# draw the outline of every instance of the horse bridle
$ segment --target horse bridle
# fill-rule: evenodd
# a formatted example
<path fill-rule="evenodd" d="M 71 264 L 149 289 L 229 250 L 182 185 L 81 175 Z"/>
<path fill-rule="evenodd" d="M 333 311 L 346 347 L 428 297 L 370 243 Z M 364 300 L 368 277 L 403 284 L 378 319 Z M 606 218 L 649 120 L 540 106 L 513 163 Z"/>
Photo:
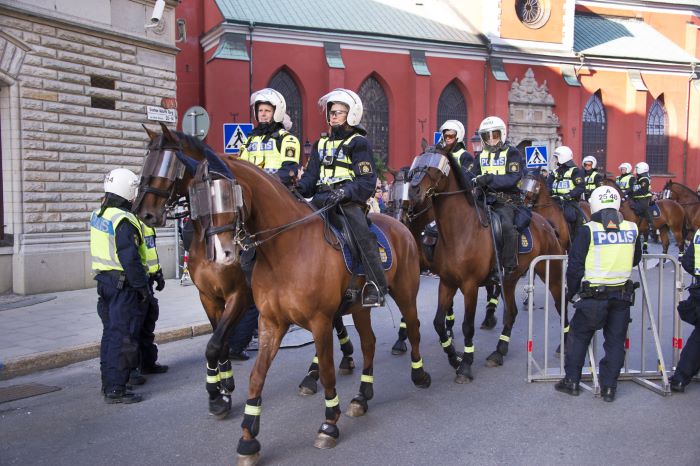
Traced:
<path fill-rule="evenodd" d="M 176 155 L 182 152 L 182 147 L 180 143 L 169 142 L 164 145 L 161 136 L 158 148 L 149 148 L 144 165 L 144 170 L 148 163 L 148 158 L 153 156 L 155 151 L 159 156 L 169 151 L 173 153 L 172 162 L 176 166 L 172 168 L 176 174 L 172 180 L 168 179 L 171 183 L 169 188 L 165 190 L 150 186 L 151 179 L 156 178 L 153 173 L 142 173 L 140 180 L 138 191 L 138 196 L 134 203 L 133 210 L 136 212 L 144 197 L 148 193 L 166 199 L 165 208 L 166 212 L 172 210 L 179 205 L 178 199 L 174 198 L 176 182 L 183 179 L 185 167 Z M 189 215 L 185 212 L 177 215 L 177 217 L 183 217 Z"/>

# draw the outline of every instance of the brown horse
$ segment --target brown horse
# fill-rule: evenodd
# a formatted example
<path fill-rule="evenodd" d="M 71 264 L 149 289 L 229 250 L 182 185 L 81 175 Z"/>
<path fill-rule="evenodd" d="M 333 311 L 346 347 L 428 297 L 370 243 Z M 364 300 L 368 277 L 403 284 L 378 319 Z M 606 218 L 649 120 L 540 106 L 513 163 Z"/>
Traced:
<path fill-rule="evenodd" d="M 209 413 L 219 418 L 225 417 L 231 409 L 230 395 L 235 387 L 233 372 L 228 356 L 228 337 L 245 310 L 252 304 L 252 293 L 246 282 L 239 263 L 221 265 L 208 258 L 203 228 L 200 221 L 196 220 L 191 222 L 194 227 L 194 234 L 189 250 L 189 269 L 191 278 L 198 290 L 201 303 L 213 328 L 213 333 L 206 346 L 207 372 L 206 388 L 209 395 Z M 175 151 L 181 151 L 185 154 L 200 154 L 208 148 L 198 140 L 179 132 L 172 132 L 162 124 L 162 135 L 145 128 L 151 141 L 145 161 L 139 196 L 134 205 L 134 212 L 150 226 L 159 226 L 165 223 L 167 210 L 179 199 L 185 197 L 189 206 L 189 189 L 192 182 L 192 173 L 182 169 L 182 164 L 175 155 Z M 339 366 L 341 374 L 351 373 L 354 363 L 352 357 L 353 349 L 342 321 L 341 315 L 334 322 L 343 353 L 343 357 Z M 318 377 L 318 363 L 312 362 L 307 375 L 300 384 L 300 395 L 315 394 Z M 179 173 L 175 176 L 153 176 L 154 172 L 161 175 Z"/>
<path fill-rule="evenodd" d="M 488 226 L 483 223 L 485 213 L 480 211 L 459 166 L 454 159 L 439 151 L 418 156 L 413 164 L 411 184 L 411 196 L 419 203 L 431 197 L 440 235 L 436 246 L 433 266 L 440 279 L 437 310 L 434 321 L 442 345 L 450 360 L 456 356 L 452 342 L 444 328 L 445 313 L 458 289 L 464 294 L 465 317 L 462 328 L 465 342 L 464 353 L 457 371 L 456 382 L 465 383 L 472 380 L 471 367 L 474 355 L 473 343 L 475 306 L 479 287 L 489 280 L 496 260 L 491 232 Z M 564 254 L 551 225 L 542 217 L 535 213 L 530 224 L 533 240 L 533 247 L 529 253 L 520 255 L 517 269 L 503 278 L 505 300 L 504 327 L 495 351 L 487 358 L 487 366 L 498 366 L 503 364 L 503 360 L 508 351 L 510 336 L 517 312 L 514 294 L 517 281 L 528 270 L 530 263 L 535 257 L 545 254 Z M 566 308 L 560 309 L 563 278 L 562 262 L 556 261 L 550 264 L 551 278 L 549 288 L 558 311 L 565 312 Z M 544 282 L 546 263 L 541 261 L 534 269 Z"/>
<path fill-rule="evenodd" d="M 238 444 L 239 461 L 249 463 L 258 460 L 260 445 L 257 438 L 259 427 L 262 388 L 270 365 L 290 324 L 294 323 L 312 332 L 318 356 L 321 383 L 324 387 L 326 403 L 325 420 L 320 429 L 315 444 L 319 448 L 332 448 L 340 434 L 336 424 L 340 415 L 339 403 L 335 387 L 331 330 L 333 318 L 339 310 L 352 313 L 363 351 L 363 370 L 359 393 L 352 401 L 347 413 L 352 416 L 363 415 L 367 410 L 367 401 L 373 397 L 373 364 L 375 340 L 371 325 L 370 313 L 357 299 L 350 301 L 344 298 L 353 278 L 346 270 L 341 253 L 326 224 L 308 203 L 294 197 L 279 181 L 248 162 L 224 159 L 241 190 L 243 207 L 228 218 L 217 218 L 213 225 L 216 229 L 234 224 L 233 232 L 223 232 L 216 235 L 223 252 L 221 259 L 238 257 L 236 251 L 251 241 L 257 247 L 257 259 L 253 272 L 253 296 L 260 311 L 259 332 L 259 353 L 250 377 L 248 398 L 243 425 L 243 435 Z M 416 304 L 419 282 L 419 266 L 417 246 L 411 234 L 403 224 L 386 215 L 370 215 L 371 220 L 384 231 L 392 247 L 393 261 L 386 273 L 391 295 L 397 304 L 407 324 L 408 338 L 411 344 L 411 378 L 416 387 L 427 388 L 430 384 L 430 375 L 424 370 L 419 348 L 420 335 Z"/>
<path fill-rule="evenodd" d="M 680 183 L 669 180 L 665 185 L 663 191 L 663 198 L 673 200 L 679 203 L 685 211 L 688 224 L 688 233 L 691 235 L 700 228 L 700 196 L 690 188 Z M 690 236 L 686 235 L 686 238 L 690 240 Z"/>
<path fill-rule="evenodd" d="M 553 226 L 557 235 L 560 244 L 563 250 L 567 251 L 572 241 L 569 225 L 565 218 L 561 207 L 551 196 L 549 190 L 546 186 L 544 177 L 540 174 L 528 174 L 523 178 L 521 190 L 524 192 L 524 204 L 543 217 Z"/>
<path fill-rule="evenodd" d="M 655 218 L 653 228 L 659 230 L 664 254 L 667 254 L 670 245 L 669 234 L 669 229 L 673 234 L 678 248 L 681 253 L 684 251 L 686 220 L 684 209 L 675 201 L 670 199 L 663 199 L 655 202 L 660 212 L 660 216 Z M 630 200 L 626 199 L 621 203 L 620 212 L 625 220 L 636 223 L 642 235 L 644 235 L 644 242 L 648 242 L 649 228 L 645 217 L 640 217 L 632 208 Z M 614 180 L 603 178 L 602 184 L 616 189 L 622 198 L 624 197 Z"/>

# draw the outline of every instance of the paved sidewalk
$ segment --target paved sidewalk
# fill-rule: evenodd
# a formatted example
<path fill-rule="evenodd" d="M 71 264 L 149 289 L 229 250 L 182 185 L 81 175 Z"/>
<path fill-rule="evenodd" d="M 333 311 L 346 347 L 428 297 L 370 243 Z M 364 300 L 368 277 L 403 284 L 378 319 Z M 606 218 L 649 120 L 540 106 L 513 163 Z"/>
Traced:
<path fill-rule="evenodd" d="M 97 294 L 95 288 L 81 290 L 50 293 L 41 298 L 56 298 L 28 306 L 0 311 L 0 380 L 39 371 L 63 366 L 99 356 L 99 342 L 102 330 L 102 326 L 96 311 Z M 163 292 L 155 292 L 160 304 L 160 315 L 156 328 L 156 341 L 160 343 L 211 333 L 211 327 L 202 306 L 195 286 L 180 286 L 179 280 L 169 279 Z"/>

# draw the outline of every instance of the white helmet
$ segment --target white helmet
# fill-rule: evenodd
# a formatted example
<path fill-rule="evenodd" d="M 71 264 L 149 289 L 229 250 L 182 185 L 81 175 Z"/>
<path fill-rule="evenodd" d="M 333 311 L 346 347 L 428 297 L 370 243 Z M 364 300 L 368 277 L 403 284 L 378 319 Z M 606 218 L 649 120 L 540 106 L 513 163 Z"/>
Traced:
<path fill-rule="evenodd" d="M 123 168 L 112 169 L 106 176 L 104 183 L 104 189 L 105 193 L 111 193 L 119 196 L 130 202 L 132 202 L 136 197 L 139 184 L 139 178 L 130 170 Z"/>
<path fill-rule="evenodd" d="M 554 154 L 559 164 L 563 164 L 573 159 L 573 153 L 571 149 L 567 146 L 560 146 L 555 149 Z"/>
<path fill-rule="evenodd" d="M 363 105 L 359 96 L 354 92 L 350 90 L 342 88 L 336 88 L 319 99 L 318 104 L 325 112 L 327 124 L 330 124 L 330 109 L 333 103 L 342 103 L 348 107 L 347 123 L 351 126 L 357 126 L 361 120 L 363 112 Z"/>
<path fill-rule="evenodd" d="M 465 131 L 464 127 L 460 121 L 456 120 L 446 120 L 440 128 L 440 133 L 444 133 L 445 131 L 450 130 L 455 131 L 457 135 L 457 142 L 463 142 Z"/>
<path fill-rule="evenodd" d="M 623 168 L 624 169 L 626 170 L 626 174 L 630 174 L 632 170 L 632 165 L 626 162 L 621 164 L 620 163 L 619 169 L 621 172 Z"/>
<path fill-rule="evenodd" d="M 603 209 L 612 208 L 619 211 L 620 205 L 620 197 L 619 193 L 615 188 L 608 186 L 600 186 L 592 191 L 589 201 L 592 215 Z"/>
<path fill-rule="evenodd" d="M 280 123 L 282 123 L 286 112 L 286 102 L 282 94 L 271 88 L 265 88 L 252 93 L 250 100 L 250 106 L 254 107 L 254 115 L 257 121 L 257 108 L 259 103 L 267 103 L 273 106 L 275 110 L 273 114 L 273 121 Z"/>
<path fill-rule="evenodd" d="M 505 144 L 506 136 L 506 126 L 503 120 L 498 117 L 490 116 L 483 120 L 480 125 L 478 131 L 484 145 L 488 150 L 498 150 Z M 500 131 L 501 135 L 500 142 L 495 146 L 491 146 L 487 143 L 491 132 L 496 130 Z"/>
<path fill-rule="evenodd" d="M 645 162 L 638 162 L 635 166 L 635 170 L 637 174 L 641 174 L 648 173 L 649 171 L 649 165 Z"/>
<path fill-rule="evenodd" d="M 290 131 L 293 125 L 293 123 L 291 120 L 290 116 L 286 113 L 285 113 L 282 124 L 283 124 L 283 126 L 286 131 Z"/>
<path fill-rule="evenodd" d="M 582 165 L 584 165 L 587 163 L 591 163 L 592 165 L 592 169 L 595 169 L 597 166 L 597 160 L 595 157 L 591 156 L 587 156 L 583 158 Z"/>

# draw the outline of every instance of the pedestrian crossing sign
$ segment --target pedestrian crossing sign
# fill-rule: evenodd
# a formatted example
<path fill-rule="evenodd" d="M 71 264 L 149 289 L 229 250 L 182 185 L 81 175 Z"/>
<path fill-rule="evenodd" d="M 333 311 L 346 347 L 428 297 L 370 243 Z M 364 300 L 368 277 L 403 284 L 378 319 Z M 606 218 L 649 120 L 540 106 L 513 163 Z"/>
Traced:
<path fill-rule="evenodd" d="M 442 133 L 438 131 L 434 132 L 434 140 L 433 142 L 436 147 L 439 142 L 442 137 Z"/>
<path fill-rule="evenodd" d="M 548 157 L 547 146 L 529 146 L 525 148 L 526 164 L 527 168 L 545 167 L 548 166 Z"/>
<path fill-rule="evenodd" d="M 249 123 L 226 123 L 223 125 L 224 133 L 224 152 L 227 153 L 235 154 L 239 153 L 240 149 L 244 144 L 248 135 L 253 130 L 253 125 Z"/>

